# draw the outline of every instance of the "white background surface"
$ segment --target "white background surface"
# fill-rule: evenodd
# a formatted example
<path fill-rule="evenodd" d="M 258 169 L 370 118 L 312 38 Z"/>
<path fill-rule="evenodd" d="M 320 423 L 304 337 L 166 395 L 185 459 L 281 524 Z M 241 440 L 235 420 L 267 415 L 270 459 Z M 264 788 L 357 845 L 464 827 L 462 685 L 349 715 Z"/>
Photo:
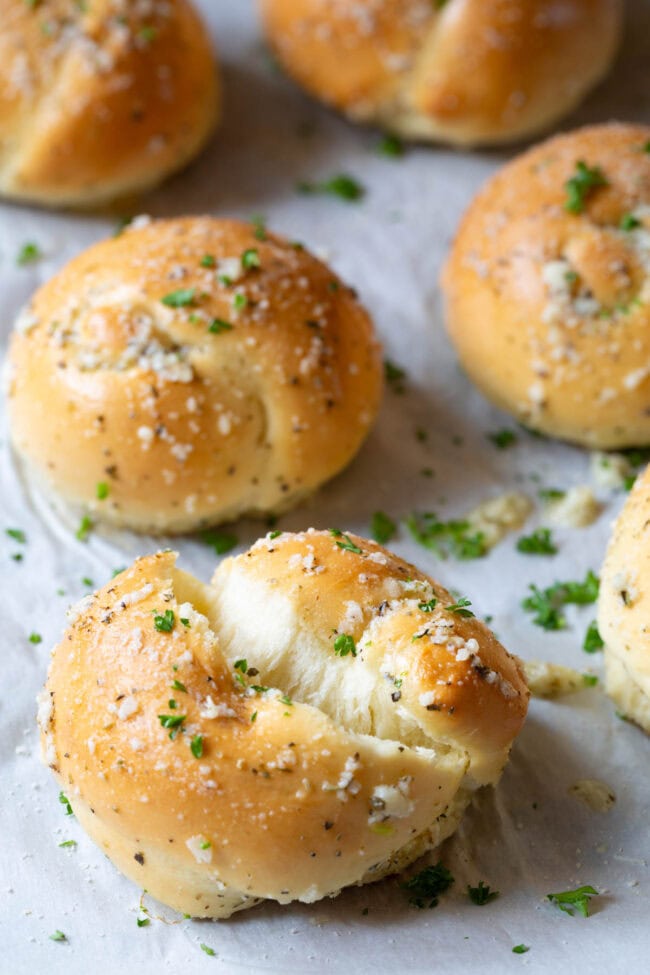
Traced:
<path fill-rule="evenodd" d="M 409 907 L 394 878 L 312 906 L 254 908 L 226 922 L 159 921 L 137 928 L 138 889 L 120 876 L 57 802 L 58 787 L 39 761 L 33 700 L 43 681 L 50 648 L 63 631 L 65 607 L 87 592 L 81 580 L 88 575 L 99 585 L 134 556 L 162 545 L 152 539 L 94 534 L 85 546 L 74 539 L 74 527 L 23 485 L 10 455 L 2 418 L 0 458 L 2 617 L 0 705 L 0 971 L 24 973 L 207 972 L 560 972 L 649 971 L 650 742 L 639 730 L 620 721 L 598 688 L 555 703 L 535 702 L 499 789 L 484 792 L 443 854 L 456 879 L 455 887 L 433 912 Z M 408 370 L 408 394 L 387 393 L 379 423 L 361 454 L 346 473 L 280 522 L 283 529 L 337 526 L 368 534 L 370 514 L 378 507 L 399 518 L 416 508 L 449 517 L 509 488 L 565 487 L 588 481 L 588 457 L 579 450 L 520 435 L 515 448 L 497 452 L 484 435 L 512 422 L 486 405 L 459 371 L 442 331 L 437 276 L 457 220 L 480 182 L 509 155 L 504 152 L 461 154 L 442 148 L 416 148 L 397 161 L 376 154 L 377 133 L 354 129 L 311 102 L 272 70 L 260 44 L 252 0 L 202 0 L 225 68 L 225 123 L 205 153 L 191 169 L 125 212 L 265 215 L 273 228 L 326 254 L 338 272 L 356 286 L 373 313 L 388 356 Z M 496 633 L 512 652 L 600 672 L 600 656 L 588 657 L 580 647 L 594 607 L 569 613 L 571 629 L 550 635 L 533 626 L 519 606 L 528 585 L 583 577 L 587 568 L 598 568 L 620 497 L 601 492 L 606 511 L 590 529 L 555 531 L 561 553 L 551 560 L 518 555 L 511 535 L 483 561 L 440 563 L 401 533 L 393 548 L 471 598 L 478 614 L 493 614 Z M 117 214 L 68 216 L 0 205 L 0 292 L 3 347 L 15 314 L 34 288 L 81 248 L 113 231 Z M 636 0 L 623 51 L 612 76 L 565 126 L 615 117 L 650 122 L 650 3 Z M 325 178 L 343 170 L 360 179 L 369 192 L 360 204 L 295 194 L 296 180 Z M 588 920 L 566 916 L 543 900 L 546 893 L 591 883 L 602 892 Z M 617 803 L 609 814 L 594 813 L 566 793 L 577 778 L 603 779 L 616 792 Z M 191 540 L 180 540 L 181 565 L 207 580 L 215 565 L 211 551 Z M 481 909 L 468 902 L 464 887 L 481 879 L 502 891 L 499 900 Z M 37 241 L 46 259 L 25 269 L 16 267 L 15 256 L 25 241 Z M 9 558 L 19 547 L 4 534 L 5 527 L 21 527 L 29 536 L 22 564 Z M 236 526 L 241 551 L 266 529 L 253 522 Z M 47 938 L 57 928 L 65 932 L 69 942 L 58 945 Z M 512 955 L 511 947 L 522 942 L 532 947 L 526 955 Z M 428 443 L 416 442 L 415 427 L 429 431 Z M 27 641 L 32 630 L 44 635 L 38 647 Z M 67 839 L 78 840 L 76 850 L 58 848 Z M 198 947 L 202 941 L 217 952 L 209 958 Z M 436 471 L 432 479 L 418 473 L 426 466 Z M 298 135 L 306 122 L 314 133 Z"/>

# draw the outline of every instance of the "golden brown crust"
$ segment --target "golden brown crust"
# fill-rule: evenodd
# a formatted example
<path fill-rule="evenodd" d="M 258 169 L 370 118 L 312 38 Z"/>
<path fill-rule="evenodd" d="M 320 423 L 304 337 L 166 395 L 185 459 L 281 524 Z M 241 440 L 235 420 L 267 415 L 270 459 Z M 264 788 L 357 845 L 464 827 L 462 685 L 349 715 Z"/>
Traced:
<path fill-rule="evenodd" d="M 527 424 L 547 434 L 593 446 L 613 448 L 650 443 L 650 245 L 650 127 L 612 124 L 582 129 L 553 138 L 516 158 L 491 178 L 471 204 L 461 224 L 443 276 L 448 330 L 468 374 L 489 398 Z M 584 193 L 582 213 L 569 211 L 566 183 L 577 175 L 579 162 L 601 174 L 607 185 L 594 185 Z"/>
<path fill-rule="evenodd" d="M 537 132 L 571 110 L 608 69 L 617 47 L 622 21 L 622 0 L 568 0 L 559 11 L 546 0 L 450 0 L 438 5 L 426 0 L 282 0 L 260 0 L 267 35 L 283 65 L 306 89 L 356 119 L 378 122 L 391 130 L 409 137 L 473 144 L 511 141 Z"/>
<path fill-rule="evenodd" d="M 226 916 L 263 898 L 311 901 L 397 868 L 449 834 L 468 796 L 460 791 L 464 772 L 480 768 L 483 735 L 486 756 L 500 750 L 502 763 L 526 713 L 527 690 L 519 668 L 481 624 L 443 611 L 426 614 L 440 626 L 444 617 L 460 632 L 473 634 L 486 669 L 459 660 L 459 645 L 446 633 L 446 650 L 427 637 L 411 639 L 421 619 L 404 601 L 403 578 L 415 571 L 374 544 L 353 536 L 350 541 L 366 555 L 341 550 L 330 533 L 310 533 L 263 540 L 248 555 L 223 564 L 208 587 L 175 568 L 175 554 L 167 552 L 143 558 L 75 609 L 70 627 L 55 651 L 39 710 L 45 760 L 53 768 L 83 825 L 121 869 L 165 903 L 196 916 Z M 389 715 L 404 707 L 382 691 L 374 702 L 372 727 L 361 707 L 351 711 L 347 695 L 356 684 L 362 702 L 367 681 L 389 687 L 360 637 L 358 655 L 336 656 L 325 628 L 340 614 L 345 595 L 357 595 L 361 584 L 367 617 L 380 625 L 373 641 L 400 658 L 405 712 L 419 711 L 420 736 Z M 247 659 L 232 660 L 238 619 L 237 571 L 268 583 L 269 592 L 259 589 L 245 609 L 268 633 L 267 645 L 247 644 Z M 329 697 L 311 701 L 308 687 L 299 688 L 301 670 L 318 663 L 318 640 L 326 642 Z M 460 716 L 431 710 L 418 698 L 442 676 L 459 688 L 442 691 L 446 705 L 455 694 Z M 297 620 L 286 620 L 283 647 L 277 646 L 277 591 L 290 603 Z M 295 583 L 296 554 L 312 600 L 323 600 L 320 615 L 307 612 L 311 603 Z M 403 591 L 403 599 L 380 611 L 375 601 L 391 585 Z M 368 587 L 354 578 L 361 564 L 378 572 Z M 292 644 L 298 628 L 307 639 L 298 654 Z M 322 569 L 306 576 L 302 559 Z M 430 582 L 416 573 L 421 596 Z M 489 680 L 487 666 L 494 667 L 499 680 Z M 490 770 L 490 782 L 498 778 L 501 767 Z M 279 657 L 285 658 L 286 674 L 279 673 Z M 443 602 L 451 597 L 435 586 Z"/>
<path fill-rule="evenodd" d="M 357 451 L 377 412 L 382 386 L 380 352 L 369 317 L 351 292 L 328 268 L 302 248 L 236 221 L 194 217 L 140 225 L 85 251 L 39 291 L 21 318 L 11 346 L 10 410 L 14 445 L 41 477 L 63 498 L 92 512 L 94 517 L 142 531 L 179 532 L 252 513 L 278 511 L 291 506 L 345 466 Z M 98 499 L 98 484 L 105 484 L 109 496 Z"/>
<path fill-rule="evenodd" d="M 188 162 L 203 145 L 216 120 L 219 101 L 215 62 L 206 28 L 188 0 L 158 0 L 141 6 L 124 0 L 93 0 L 93 4 L 80 4 L 71 0 L 42 0 L 37 5 L 18 0 L 0 0 L 0 194 L 49 205 L 86 205 L 147 188 Z"/>
<path fill-rule="evenodd" d="M 632 719 L 650 733 L 650 467 L 639 476 L 621 514 L 615 524 L 602 571 L 598 611 L 598 628 L 605 645 L 606 690 L 618 705 L 623 715 Z"/>

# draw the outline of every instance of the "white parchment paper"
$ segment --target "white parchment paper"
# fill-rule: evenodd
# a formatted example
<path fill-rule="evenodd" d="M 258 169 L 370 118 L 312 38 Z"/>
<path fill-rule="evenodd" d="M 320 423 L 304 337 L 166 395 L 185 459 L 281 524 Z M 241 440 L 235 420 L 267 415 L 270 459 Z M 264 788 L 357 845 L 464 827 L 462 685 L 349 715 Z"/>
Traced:
<path fill-rule="evenodd" d="M 58 786 L 39 762 L 34 699 L 44 680 L 50 649 L 63 631 L 65 608 L 87 592 L 84 577 L 103 585 L 114 569 L 162 544 L 154 539 L 94 532 L 86 545 L 75 540 L 74 525 L 23 482 L 8 449 L 3 415 L 0 454 L 2 617 L 0 703 L 0 971 L 24 973 L 207 972 L 609 972 L 650 970 L 650 782 L 650 740 L 620 718 L 597 687 L 553 703 L 535 702 L 500 787 L 482 794 L 442 853 L 457 882 L 435 910 L 417 911 L 392 879 L 310 906 L 261 906 L 221 923 L 185 921 L 153 904 L 150 926 L 137 928 L 139 890 L 120 876 L 57 802 Z M 14 316 L 33 290 L 80 249 L 112 232 L 119 212 L 147 212 L 157 216 L 199 212 L 266 217 L 273 228 L 310 246 L 356 287 L 373 313 L 388 356 L 408 371 L 407 393 L 388 392 L 378 425 L 351 469 L 281 521 L 282 529 L 337 526 L 368 534 L 371 513 L 380 508 L 399 519 L 413 510 L 433 510 L 448 519 L 490 496 L 515 488 L 535 496 L 539 486 L 566 487 L 590 481 L 587 454 L 519 432 L 516 446 L 498 452 L 485 434 L 514 423 L 488 405 L 461 374 L 443 333 L 437 276 L 458 218 L 483 179 L 510 155 L 504 151 L 463 154 L 444 148 L 413 148 L 400 160 L 377 154 L 378 134 L 354 128 L 310 101 L 274 70 L 261 44 L 252 0 L 202 0 L 225 71 L 225 122 L 201 159 L 159 191 L 112 213 L 73 215 L 0 205 L 0 322 L 4 347 Z M 553 559 L 518 555 L 511 535 L 484 560 L 440 562 L 401 532 L 393 548 L 472 600 L 477 614 L 493 616 L 493 627 L 508 648 L 526 658 L 547 659 L 599 674 L 600 656 L 587 656 L 580 647 L 594 607 L 569 612 L 569 630 L 545 634 L 519 607 L 529 584 L 583 578 L 588 567 L 597 570 L 622 496 L 599 489 L 605 510 L 593 527 L 555 531 L 561 552 Z M 631 5 L 624 49 L 612 74 L 565 127 L 611 118 L 650 121 L 650 3 L 638 0 Z M 297 180 L 325 178 L 346 171 L 364 183 L 368 196 L 358 204 L 295 194 Z M 547 893 L 592 883 L 601 893 L 588 920 L 568 917 L 544 900 Z M 567 794 L 568 787 L 584 777 L 606 781 L 618 798 L 610 813 L 595 813 Z M 184 567 L 207 579 L 215 566 L 211 550 L 190 539 L 175 540 Z M 502 892 L 498 900 L 480 909 L 467 900 L 466 885 L 480 879 Z M 37 241 L 45 259 L 27 267 L 16 266 L 16 255 L 25 241 Z M 266 529 L 260 522 L 237 525 L 241 551 Z M 22 546 L 5 534 L 6 527 L 25 530 L 28 544 Z M 48 939 L 57 928 L 67 934 L 65 944 Z M 525 955 L 511 953 L 520 942 L 531 947 Z M 539 504 L 527 530 L 541 523 Z M 428 431 L 426 443 L 415 438 L 416 427 Z M 42 634 L 42 644 L 29 643 L 31 632 Z M 77 840 L 77 848 L 59 848 L 68 838 Z"/>

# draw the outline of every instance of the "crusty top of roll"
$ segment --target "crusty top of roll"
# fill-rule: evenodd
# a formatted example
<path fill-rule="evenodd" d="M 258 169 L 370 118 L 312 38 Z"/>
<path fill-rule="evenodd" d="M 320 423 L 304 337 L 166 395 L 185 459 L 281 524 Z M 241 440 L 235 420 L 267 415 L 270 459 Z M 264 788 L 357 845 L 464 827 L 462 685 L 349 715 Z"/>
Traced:
<path fill-rule="evenodd" d="M 637 479 L 624 507 L 615 524 L 601 575 L 598 614 L 598 628 L 604 642 L 608 692 L 620 703 L 626 715 L 635 719 L 650 733 L 650 466 Z"/>
<path fill-rule="evenodd" d="M 164 902 L 195 916 L 225 916 L 259 898 L 315 900 L 360 880 L 435 824 L 452 803 L 469 765 L 470 782 L 495 780 L 526 714 L 527 690 L 518 666 L 482 623 L 451 611 L 452 596 L 375 544 L 353 536 L 311 531 L 301 535 L 266 536 L 249 554 L 222 564 L 209 587 L 177 569 L 173 552 L 144 557 L 74 609 L 69 629 L 56 649 L 39 711 L 46 760 L 56 772 L 80 821 L 124 872 Z M 338 655 L 333 642 L 338 633 L 355 642 L 355 651 Z"/>
<path fill-rule="evenodd" d="M 218 101 L 214 59 L 205 26 L 188 0 L 149 0 L 145 4 L 121 0 L 93 0 L 88 4 L 69 0 L 0 0 L 0 194 L 51 205 L 89 204 L 148 187 L 188 161 L 205 140 L 216 118 Z"/>
<path fill-rule="evenodd" d="M 183 531 L 250 513 L 283 510 L 340 470 L 356 452 L 378 409 L 382 382 L 381 355 L 369 318 L 353 293 L 327 267 L 299 246 L 240 222 L 202 217 L 143 223 L 82 253 L 39 290 L 18 323 L 11 350 L 10 410 L 14 445 L 50 485 L 67 500 L 84 506 L 96 516 L 140 531 Z M 97 498 L 97 484 L 106 484 L 108 496 Z"/>
<path fill-rule="evenodd" d="M 357 119 L 376 121 L 407 137 L 447 140 L 464 145 L 512 140 L 535 133 L 567 113 L 606 71 L 617 47 L 622 18 L 622 0 L 565 0 L 560 6 L 541 0 L 397 0 L 260 0 L 268 38 L 286 69 L 311 92 Z"/>
<path fill-rule="evenodd" d="M 650 443 L 650 127 L 611 123 L 559 135 L 521 155 L 491 178 L 473 201 L 460 226 L 444 275 L 448 328 L 468 374 L 490 398 L 528 424 L 548 434 L 607 449 Z"/>

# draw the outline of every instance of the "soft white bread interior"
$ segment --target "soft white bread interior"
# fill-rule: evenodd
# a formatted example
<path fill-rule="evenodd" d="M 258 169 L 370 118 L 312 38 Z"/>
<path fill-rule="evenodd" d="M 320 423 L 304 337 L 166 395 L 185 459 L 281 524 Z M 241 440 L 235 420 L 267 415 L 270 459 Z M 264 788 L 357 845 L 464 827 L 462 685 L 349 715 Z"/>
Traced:
<path fill-rule="evenodd" d="M 623 13 L 623 0 L 565 0 L 560 4 L 542 0 L 274 0 L 260 0 L 267 37 L 281 63 L 292 76 L 310 92 L 358 121 L 374 122 L 408 138 L 446 141 L 462 145 L 513 141 L 538 132 L 569 112 L 607 71 L 618 47 Z"/>
<path fill-rule="evenodd" d="M 514 159 L 492 177 L 474 199 L 462 221 L 443 275 L 447 327 L 468 375 L 489 398 L 527 425 L 549 435 L 604 449 L 650 444 L 650 127 L 610 123 L 558 135 Z"/>
<path fill-rule="evenodd" d="M 163 902 L 193 916 L 224 917 L 264 899 L 311 902 L 400 869 L 452 833 L 475 788 L 498 780 L 527 710 L 528 691 L 519 666 L 481 622 L 459 613 L 450 593 L 373 542 L 353 536 L 311 531 L 297 535 L 272 533 L 240 557 L 221 563 L 209 587 L 176 568 L 172 552 L 144 557 L 81 605 L 54 654 L 39 710 L 45 759 L 54 771 L 84 828 L 123 872 Z"/>
<path fill-rule="evenodd" d="M 31 471 L 51 491 L 98 520 L 144 532 L 185 532 L 250 514 L 285 511 L 340 471 L 357 452 L 377 413 L 382 391 L 382 357 L 370 318 L 353 292 L 325 265 L 304 249 L 250 224 L 205 216 L 162 221 L 137 220 L 136 226 L 83 252 L 38 291 L 18 321 L 10 350 L 9 405 L 13 444 Z"/>
<path fill-rule="evenodd" d="M 622 715 L 634 721 L 650 733 L 650 466 L 638 478 L 624 507 L 615 524 L 602 570 L 598 611 L 598 628 L 605 645 L 604 650 L 607 693 L 615 700 Z"/>
<path fill-rule="evenodd" d="M 92 204 L 148 188 L 188 162 L 199 151 L 216 122 L 219 106 L 219 90 L 215 60 L 206 28 L 189 0 L 94 0 L 85 4 L 74 0 L 0 0 L 0 194 L 51 206 Z"/>

